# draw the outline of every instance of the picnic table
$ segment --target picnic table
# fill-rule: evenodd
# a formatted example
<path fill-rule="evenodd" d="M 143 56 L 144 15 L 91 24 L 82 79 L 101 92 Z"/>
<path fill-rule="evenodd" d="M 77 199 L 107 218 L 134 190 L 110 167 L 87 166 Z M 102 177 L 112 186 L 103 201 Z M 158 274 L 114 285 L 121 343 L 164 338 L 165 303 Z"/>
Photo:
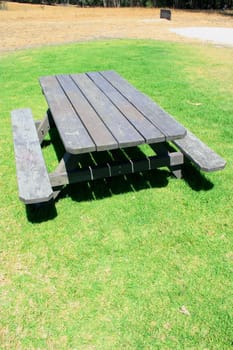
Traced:
<path fill-rule="evenodd" d="M 12 120 L 17 174 L 20 199 L 27 204 L 32 204 L 46 202 L 57 197 L 61 190 L 68 184 L 125 174 L 144 171 L 167 166 L 177 178 L 182 177 L 182 166 L 186 158 L 190 160 L 203 171 L 213 171 L 223 169 L 226 163 L 223 159 L 197 138 L 160 107 L 150 98 L 138 90 L 122 77 L 114 71 L 101 71 L 76 74 L 46 76 L 39 79 L 42 90 L 48 105 L 48 110 L 43 120 L 34 122 L 31 110 L 27 108 L 12 111 Z M 48 173 L 41 147 L 44 139 L 51 128 L 56 128 L 59 135 L 59 139 L 64 149 L 64 153 L 53 172 Z M 142 144 L 149 144 L 157 152 L 153 156 L 136 159 L 131 157 L 129 150 Z M 100 165 L 92 162 L 96 155 L 105 153 L 109 155 L 116 150 L 120 151 L 126 156 L 124 161 L 113 160 L 108 157 L 105 163 Z M 84 154 L 90 154 L 92 161 L 85 167 L 80 166 L 80 156 Z M 171 144 L 177 148 L 171 151 Z"/>

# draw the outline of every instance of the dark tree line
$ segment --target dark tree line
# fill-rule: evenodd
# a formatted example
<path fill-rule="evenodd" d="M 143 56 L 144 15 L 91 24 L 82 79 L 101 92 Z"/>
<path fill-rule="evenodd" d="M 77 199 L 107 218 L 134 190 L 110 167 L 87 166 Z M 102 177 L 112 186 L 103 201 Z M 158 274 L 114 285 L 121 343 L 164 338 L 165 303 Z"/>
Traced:
<path fill-rule="evenodd" d="M 18 0 L 18 2 L 21 2 L 38 4 L 42 3 L 51 5 L 58 4 L 69 4 L 76 5 L 82 7 L 88 6 L 119 7 L 165 7 L 181 9 L 220 9 L 222 10 L 227 9 L 231 9 L 233 6 L 233 0 Z"/>

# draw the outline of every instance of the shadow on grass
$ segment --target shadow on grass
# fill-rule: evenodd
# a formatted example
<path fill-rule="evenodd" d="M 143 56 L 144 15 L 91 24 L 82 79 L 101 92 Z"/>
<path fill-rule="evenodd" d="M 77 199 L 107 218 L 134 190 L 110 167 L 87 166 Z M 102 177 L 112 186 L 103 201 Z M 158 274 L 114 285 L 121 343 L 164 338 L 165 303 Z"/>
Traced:
<path fill-rule="evenodd" d="M 60 194 L 58 198 L 63 198 L 69 196 L 72 200 L 80 202 L 85 201 L 102 199 L 113 195 L 126 193 L 133 191 L 137 191 L 148 188 L 161 187 L 165 187 L 168 183 L 168 179 L 171 175 L 168 170 L 158 169 L 152 170 L 109 177 L 76 183 L 65 187 Z M 129 159 L 145 159 L 145 154 L 137 147 L 130 147 L 132 148 L 110 150 L 110 151 L 94 152 L 90 154 L 83 154 L 79 155 L 78 161 L 80 169 L 87 169 L 88 167 L 103 166 L 110 164 L 129 162 Z M 61 152 L 56 151 L 59 160 Z"/>
<path fill-rule="evenodd" d="M 78 202 L 84 201 L 97 200 L 116 195 L 131 192 L 137 192 L 146 189 L 167 187 L 170 178 L 174 178 L 169 170 L 163 169 L 154 169 L 156 170 L 145 171 L 142 173 L 138 173 L 108 178 L 86 182 L 74 184 L 65 187 L 59 196 L 58 200 L 67 196 Z M 185 164 L 183 167 L 183 177 L 180 181 L 184 181 L 195 191 L 210 191 L 215 186 L 210 181 L 191 164 Z"/>
<path fill-rule="evenodd" d="M 56 201 L 51 201 L 47 203 L 38 205 L 26 205 L 26 211 L 28 220 L 33 223 L 41 223 L 56 218 L 57 214 L 55 203 L 61 199 L 68 197 L 77 202 L 96 200 L 100 200 L 115 195 L 131 192 L 137 192 L 145 189 L 166 187 L 172 175 L 169 170 L 159 169 L 147 171 L 142 173 L 138 173 L 113 177 L 67 185 L 61 192 Z M 190 163 L 183 166 L 183 179 L 194 191 L 207 191 L 212 189 L 214 185 Z"/>
<path fill-rule="evenodd" d="M 81 202 L 83 201 L 98 200 L 120 194 L 131 192 L 137 192 L 144 189 L 166 187 L 168 184 L 168 179 L 173 176 L 171 172 L 165 168 L 148 170 L 141 172 L 102 178 L 90 181 L 90 179 L 85 178 L 85 181 L 65 186 L 61 191 L 55 202 L 53 201 L 40 205 L 30 205 L 26 206 L 27 219 L 31 222 L 38 223 L 54 219 L 58 215 L 54 204 L 62 198 L 69 197 L 74 201 Z M 75 166 L 81 169 L 86 169 L 93 166 L 101 166 L 117 162 L 125 162 L 134 159 L 145 159 L 145 149 L 143 150 L 138 147 L 133 147 L 122 150 L 118 149 L 109 151 L 98 152 L 94 152 L 90 154 L 80 154 L 75 161 Z M 213 188 L 213 184 L 190 163 L 183 164 L 183 178 L 194 191 L 207 191 Z M 44 141 L 44 147 L 48 147 L 52 145 L 56 154 L 59 163 L 65 151 L 59 139 L 59 135 L 53 127 L 50 131 L 50 141 Z M 150 152 L 154 153 L 151 155 L 160 154 L 162 150 L 156 148 L 150 147 Z M 173 152 L 174 149 L 168 149 Z"/>
<path fill-rule="evenodd" d="M 57 215 L 56 206 L 55 208 L 55 203 L 53 200 L 47 203 L 28 205 L 26 205 L 26 213 L 28 221 L 32 222 L 33 223 L 40 223 L 54 219 Z"/>
<path fill-rule="evenodd" d="M 214 186 L 214 184 L 206 178 L 204 174 L 202 173 L 195 167 L 189 162 L 188 162 L 183 165 L 182 175 L 183 173 L 183 179 L 193 190 L 198 191 L 207 191 L 211 190 Z"/>
<path fill-rule="evenodd" d="M 58 200 L 62 198 L 69 197 L 73 200 L 78 202 L 103 199 L 115 195 L 122 194 L 130 192 L 137 192 L 144 189 L 155 188 L 159 188 L 167 186 L 170 175 L 169 171 L 163 170 L 154 170 L 152 171 L 148 171 L 141 173 L 126 175 L 122 175 L 115 177 L 108 178 L 73 184 L 65 187 L 59 196 Z"/>
<path fill-rule="evenodd" d="M 107 178 L 68 185 L 63 189 L 58 197 L 55 201 L 51 201 L 47 203 L 40 204 L 26 205 L 26 213 L 28 221 L 35 223 L 41 223 L 56 218 L 57 214 L 55 203 L 61 199 L 66 197 L 70 197 L 74 201 L 78 202 L 103 199 L 115 195 L 131 192 L 136 192 L 144 189 L 165 187 L 168 183 L 168 178 L 172 176 L 168 170 L 153 170 L 135 174 L 116 176 L 118 177 Z"/>

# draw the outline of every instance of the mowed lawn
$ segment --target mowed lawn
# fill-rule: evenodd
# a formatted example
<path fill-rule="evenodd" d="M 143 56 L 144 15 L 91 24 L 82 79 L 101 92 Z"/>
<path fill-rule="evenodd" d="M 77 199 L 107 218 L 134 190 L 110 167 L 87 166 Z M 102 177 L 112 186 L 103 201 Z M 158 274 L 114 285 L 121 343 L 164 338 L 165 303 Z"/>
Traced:
<path fill-rule="evenodd" d="M 15 52 L 0 58 L 0 189 L 0 284 L 1 292 L 0 325 L 1 349 L 172 349 L 231 349 L 233 344 L 232 309 L 233 285 L 232 281 L 233 181 L 233 101 L 232 97 L 233 83 L 232 49 L 199 44 L 194 45 L 132 40 L 116 40 L 84 43 Z M 62 73 L 74 73 L 110 69 L 115 70 L 153 99 L 228 161 L 224 171 L 202 175 L 192 167 L 186 167 L 184 180 L 175 180 L 166 169 L 140 174 L 81 184 L 67 188 L 56 203 L 56 210 L 46 212 L 42 207 L 36 211 L 27 210 L 18 198 L 10 117 L 10 111 L 16 108 L 31 107 L 35 119 L 42 119 L 47 107 L 38 82 L 39 76 Z M 49 171 L 57 164 L 52 145 L 43 148 Z"/>

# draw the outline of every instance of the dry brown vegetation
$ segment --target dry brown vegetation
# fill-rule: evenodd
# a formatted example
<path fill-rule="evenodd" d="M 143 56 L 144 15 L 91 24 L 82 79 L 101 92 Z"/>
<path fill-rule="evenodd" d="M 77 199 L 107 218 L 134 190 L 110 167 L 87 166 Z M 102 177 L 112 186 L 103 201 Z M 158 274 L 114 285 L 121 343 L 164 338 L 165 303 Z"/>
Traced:
<path fill-rule="evenodd" d="M 177 10 L 172 11 L 172 21 L 162 20 L 159 17 L 159 9 L 131 8 L 81 8 L 75 7 L 34 5 L 11 3 L 7 3 L 7 10 L 0 12 L 1 51 L 6 51 L 46 45 L 91 40 L 113 38 L 142 38 L 159 40 L 178 41 L 190 41 L 190 39 L 181 37 L 169 31 L 169 29 L 178 27 L 199 26 L 232 27 L 233 21 L 231 17 L 224 16 L 213 12 L 197 12 Z"/>

